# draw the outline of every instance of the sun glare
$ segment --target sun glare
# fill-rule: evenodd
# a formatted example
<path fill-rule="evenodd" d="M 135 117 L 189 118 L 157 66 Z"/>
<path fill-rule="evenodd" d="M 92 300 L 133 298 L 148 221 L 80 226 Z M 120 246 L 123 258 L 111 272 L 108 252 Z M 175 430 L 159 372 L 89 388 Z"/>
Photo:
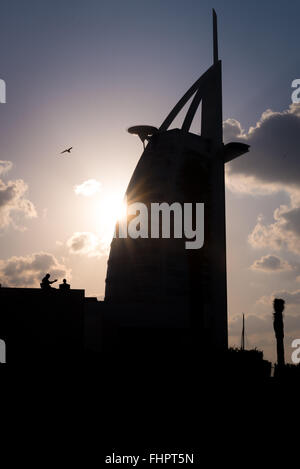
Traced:
<path fill-rule="evenodd" d="M 114 193 L 110 193 L 105 196 L 101 201 L 99 207 L 100 223 L 100 227 L 99 229 L 102 240 L 105 244 L 109 245 L 113 237 L 116 223 L 121 220 L 126 216 L 127 210 L 127 205 L 122 196 Z"/>

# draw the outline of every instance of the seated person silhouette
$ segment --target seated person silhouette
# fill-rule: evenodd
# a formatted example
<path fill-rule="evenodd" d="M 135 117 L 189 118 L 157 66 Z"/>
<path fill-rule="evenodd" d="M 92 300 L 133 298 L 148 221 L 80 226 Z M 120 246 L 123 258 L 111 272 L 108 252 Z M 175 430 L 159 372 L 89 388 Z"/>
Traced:
<path fill-rule="evenodd" d="M 52 281 L 49 280 L 50 276 L 50 275 L 48 272 L 44 278 L 43 278 L 41 283 L 40 285 L 42 289 L 51 289 L 51 284 L 56 282 L 58 280 L 56 279 Z"/>
<path fill-rule="evenodd" d="M 70 290 L 70 284 L 68 284 L 66 279 L 63 279 L 63 283 L 61 284 L 59 284 L 59 288 L 60 290 L 64 290 L 65 291 Z"/>

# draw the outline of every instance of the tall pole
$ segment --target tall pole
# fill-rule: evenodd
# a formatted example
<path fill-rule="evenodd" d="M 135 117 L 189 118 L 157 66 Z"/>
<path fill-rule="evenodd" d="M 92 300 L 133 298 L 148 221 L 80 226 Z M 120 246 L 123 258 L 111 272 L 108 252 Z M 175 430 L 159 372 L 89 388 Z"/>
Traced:
<path fill-rule="evenodd" d="M 245 351 L 245 329 L 244 314 L 242 314 L 242 331 L 241 346 L 241 350 Z"/>
<path fill-rule="evenodd" d="M 284 348 L 284 332 L 283 315 L 284 305 L 285 303 L 283 299 L 274 299 L 273 304 L 274 309 L 273 318 L 273 325 L 275 333 L 276 340 L 277 346 L 277 364 L 280 369 L 285 365 Z"/>

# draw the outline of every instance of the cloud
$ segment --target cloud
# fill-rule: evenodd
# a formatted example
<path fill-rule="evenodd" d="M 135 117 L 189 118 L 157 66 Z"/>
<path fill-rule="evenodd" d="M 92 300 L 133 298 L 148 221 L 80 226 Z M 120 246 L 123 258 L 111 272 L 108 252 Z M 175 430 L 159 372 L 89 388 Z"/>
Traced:
<path fill-rule="evenodd" d="M 12 162 L 3 160 L 0 160 L 0 177 L 3 173 L 4 174 L 9 171 L 12 167 Z"/>
<path fill-rule="evenodd" d="M 17 225 L 16 218 L 18 216 L 29 218 L 33 218 L 37 216 L 36 210 L 32 202 L 25 197 L 28 187 L 26 183 L 22 179 L 12 180 L 5 182 L 0 178 L 0 228 L 10 225 L 17 229 L 24 229 L 23 226 Z M 3 175 L 12 168 L 12 163 L 8 161 L 0 161 L 0 175 Z"/>
<path fill-rule="evenodd" d="M 258 270 L 266 272 L 275 272 L 292 270 L 292 266 L 289 263 L 274 255 L 266 255 L 257 260 L 252 264 L 251 269 L 254 270 Z"/>
<path fill-rule="evenodd" d="M 300 236 L 300 207 L 296 207 L 289 210 L 283 211 L 281 214 L 285 224 L 285 229 L 293 233 L 297 236 Z"/>
<path fill-rule="evenodd" d="M 13 287 L 39 287 L 40 282 L 47 272 L 51 273 L 51 277 L 61 279 L 65 277 L 70 280 L 71 272 L 65 265 L 60 263 L 51 253 L 39 252 L 31 255 L 18 257 L 14 256 L 6 260 L 0 260 L 0 276 L 2 285 Z"/>
<path fill-rule="evenodd" d="M 94 233 L 88 232 L 75 232 L 67 241 L 67 245 L 71 253 L 75 254 L 79 254 L 88 255 L 89 257 L 102 256 L 107 254 L 107 249 L 101 241 L 99 237 L 97 237 Z"/>
<path fill-rule="evenodd" d="M 260 317 L 254 314 L 249 314 L 245 316 L 245 328 L 247 336 L 256 335 L 264 335 L 268 333 L 274 334 L 273 323 L 273 309 L 271 303 L 270 313 Z M 288 314 L 284 313 L 284 327 L 285 331 L 290 333 L 300 329 L 300 315 L 294 314 Z M 242 329 L 242 320 L 240 316 L 235 316 L 229 320 L 229 335 L 234 336 L 240 337 Z"/>
<path fill-rule="evenodd" d="M 249 153 L 234 160 L 228 166 L 227 170 L 228 178 L 238 176 L 244 178 L 253 178 L 252 182 L 260 183 L 273 186 L 274 191 L 277 184 L 277 190 L 283 189 L 284 191 L 289 184 L 296 188 L 300 188 L 300 166 L 299 162 L 300 154 L 300 105 L 292 104 L 289 109 L 281 112 L 274 112 L 270 110 L 265 111 L 255 126 L 250 128 L 248 133 L 244 133 L 240 123 L 233 119 L 229 119 L 224 122 L 224 140 L 227 141 L 235 140 L 244 142 L 251 146 Z"/>
<path fill-rule="evenodd" d="M 224 122 L 224 141 L 236 140 L 245 142 L 251 146 L 249 154 L 243 156 L 226 165 L 227 187 L 234 192 L 245 193 L 253 195 L 261 195 L 274 194 L 280 191 L 285 191 L 290 199 L 289 204 L 281 206 L 274 211 L 274 222 L 266 224 L 262 216 L 258 216 L 257 223 L 247 239 L 253 248 L 267 248 L 275 250 L 287 250 L 296 254 L 300 254 L 300 104 L 291 104 L 289 109 L 279 112 L 268 110 L 264 112 L 258 122 L 246 134 L 237 120 L 229 119 Z M 258 264 L 254 267 L 259 268 Z"/>
<path fill-rule="evenodd" d="M 267 296 L 262 296 L 258 301 L 258 303 L 261 303 L 265 305 L 272 305 L 274 298 L 282 298 L 286 302 L 286 306 L 289 305 L 296 305 L 300 304 L 300 289 L 294 291 L 280 290 L 273 292 L 271 295 Z"/>
<path fill-rule="evenodd" d="M 246 139 L 247 137 L 244 130 L 241 125 L 240 122 L 235 119 L 230 118 L 223 122 L 223 130 L 224 138 L 228 143 L 232 140 L 236 140 L 237 138 L 241 138 Z"/>
<path fill-rule="evenodd" d="M 267 247 L 276 250 L 280 250 L 284 249 L 296 254 L 300 254 L 300 208 L 297 207 L 281 206 L 274 211 L 274 223 L 269 224 L 265 224 L 262 216 L 260 215 L 255 226 L 249 235 L 248 240 L 251 246 L 255 248 L 263 248 Z"/>
<path fill-rule="evenodd" d="M 99 192 L 101 187 L 101 183 L 98 181 L 94 179 L 85 180 L 82 184 L 74 186 L 74 190 L 77 195 L 90 196 L 94 195 Z"/>

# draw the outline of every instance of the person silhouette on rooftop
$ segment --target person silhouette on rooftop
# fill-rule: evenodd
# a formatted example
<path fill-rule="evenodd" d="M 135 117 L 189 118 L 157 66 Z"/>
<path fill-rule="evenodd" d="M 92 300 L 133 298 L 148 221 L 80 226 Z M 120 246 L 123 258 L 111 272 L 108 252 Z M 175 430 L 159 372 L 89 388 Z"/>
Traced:
<path fill-rule="evenodd" d="M 67 291 L 65 290 L 70 290 L 70 284 L 68 284 L 66 279 L 63 279 L 63 283 L 59 285 L 59 289 L 62 290 Z"/>
<path fill-rule="evenodd" d="M 48 272 L 43 279 L 40 285 L 42 289 L 49 289 L 51 288 L 51 284 L 55 283 L 56 281 L 57 283 L 57 279 L 56 279 L 52 281 L 49 280 L 50 276 L 50 275 Z"/>

